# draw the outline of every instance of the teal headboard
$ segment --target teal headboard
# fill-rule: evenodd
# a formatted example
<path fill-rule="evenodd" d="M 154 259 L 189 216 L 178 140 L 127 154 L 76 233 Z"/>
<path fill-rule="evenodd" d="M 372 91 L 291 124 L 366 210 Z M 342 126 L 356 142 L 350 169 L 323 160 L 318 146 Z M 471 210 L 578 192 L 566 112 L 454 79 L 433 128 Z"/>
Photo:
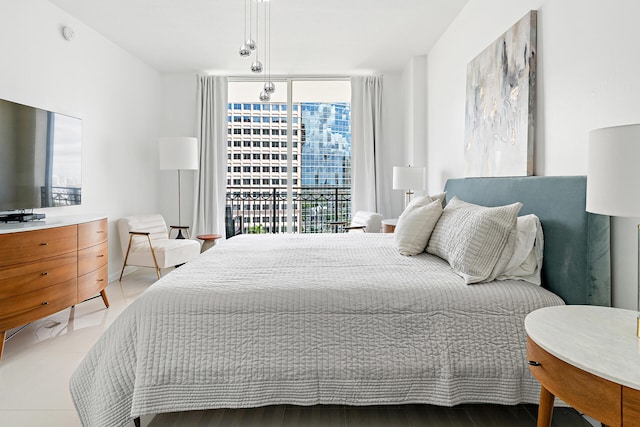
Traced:
<path fill-rule="evenodd" d="M 536 214 L 542 223 L 544 235 L 544 256 L 542 274 L 543 286 L 563 298 L 567 304 L 611 305 L 610 244 L 610 224 L 609 217 L 586 212 L 586 176 L 571 176 L 551 177 L 541 176 L 536 177 L 478 178 L 451 179 L 446 182 L 447 201 L 456 196 L 465 201 L 486 206 L 498 206 L 518 201 L 524 203 L 519 215 Z"/>

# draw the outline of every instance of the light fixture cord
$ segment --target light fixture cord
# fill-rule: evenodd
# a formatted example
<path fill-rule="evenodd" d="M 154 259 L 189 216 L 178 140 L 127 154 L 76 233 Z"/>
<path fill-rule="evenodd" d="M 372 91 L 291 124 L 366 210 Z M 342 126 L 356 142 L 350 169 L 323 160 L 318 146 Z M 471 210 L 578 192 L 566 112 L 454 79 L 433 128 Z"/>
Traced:
<path fill-rule="evenodd" d="M 246 43 L 247 39 L 247 2 L 250 0 L 245 0 L 244 5 L 244 22 L 243 41 L 243 45 Z"/>
<path fill-rule="evenodd" d="M 267 60 L 268 64 L 267 63 L 268 68 L 267 73 L 268 71 L 268 82 L 271 83 L 271 71 L 270 73 L 271 67 L 271 19 L 270 6 L 270 2 L 266 2 L 266 4 L 268 15 L 268 46 L 267 44 L 268 52 L 268 56 Z"/>

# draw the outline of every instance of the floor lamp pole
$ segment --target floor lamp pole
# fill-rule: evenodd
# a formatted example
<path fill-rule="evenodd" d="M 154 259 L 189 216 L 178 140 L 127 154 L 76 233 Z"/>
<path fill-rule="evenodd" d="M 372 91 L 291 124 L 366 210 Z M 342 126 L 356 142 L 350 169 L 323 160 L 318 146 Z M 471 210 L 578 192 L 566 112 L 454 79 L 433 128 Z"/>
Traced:
<path fill-rule="evenodd" d="M 178 225 L 182 227 L 181 216 L 181 171 L 182 170 L 178 169 L 178 208 L 179 218 Z M 182 234 L 182 229 L 178 228 L 178 235 L 177 233 L 176 239 L 184 239 L 184 237 Z"/>
<path fill-rule="evenodd" d="M 640 313 L 640 223 L 638 226 L 638 263 L 637 267 L 638 281 L 637 309 Z M 640 337 L 640 315 L 639 313 L 637 320 L 637 335 L 639 339 Z"/>

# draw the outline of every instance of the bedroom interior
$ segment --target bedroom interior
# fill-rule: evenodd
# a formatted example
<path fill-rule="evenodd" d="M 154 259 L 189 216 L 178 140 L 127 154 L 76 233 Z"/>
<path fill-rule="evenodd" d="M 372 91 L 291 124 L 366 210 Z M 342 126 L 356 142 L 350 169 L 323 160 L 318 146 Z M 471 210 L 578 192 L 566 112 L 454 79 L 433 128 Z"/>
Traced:
<path fill-rule="evenodd" d="M 419 2 L 391 6 L 381 2 L 330 3 L 290 7 L 288 19 L 272 0 L 273 74 L 277 76 L 383 76 L 380 185 L 378 212 L 385 218 L 398 218 L 405 209 L 405 193 L 393 189 L 393 166 L 409 164 L 425 168 L 424 190 L 415 189 L 414 201 L 422 195 L 442 193 L 446 185 L 448 203 L 456 196 L 465 202 L 493 206 L 522 202 L 521 215 L 536 212 L 545 230 L 545 258 L 542 281 L 569 304 L 610 305 L 618 309 L 637 310 L 638 293 L 637 218 L 612 216 L 610 227 L 610 275 L 608 280 L 587 272 L 603 271 L 604 243 L 595 238 L 583 255 L 600 255 L 581 265 L 571 261 L 572 279 L 560 278 L 558 271 L 566 272 L 562 260 L 581 253 L 553 240 L 558 232 L 582 233 L 571 228 L 589 226 L 589 221 L 562 218 L 562 230 L 554 229 L 555 219 L 544 218 L 564 210 L 570 198 L 557 181 L 510 198 L 511 191 L 494 182 L 477 188 L 466 176 L 465 152 L 469 63 L 531 10 L 537 11 L 535 148 L 527 164 L 538 178 L 573 177 L 584 187 L 587 168 L 589 132 L 596 129 L 640 122 L 640 84 L 637 80 L 640 62 L 634 55 L 634 17 L 640 13 L 640 5 L 631 0 L 615 0 L 605 5 L 580 2 L 477 0 L 442 2 L 438 14 Z M 157 211 L 170 225 L 191 220 L 194 215 L 194 190 L 199 172 L 184 174 L 179 188 L 174 174 L 159 170 L 158 138 L 165 136 L 197 136 L 197 76 L 207 74 L 238 76 L 247 64 L 236 51 L 243 28 L 235 24 L 227 35 L 223 21 L 242 22 L 243 6 L 228 2 L 197 2 L 205 14 L 164 0 L 153 5 L 120 1 L 108 5 L 74 0 L 31 0 L 0 4 L 3 65 L 0 69 L 0 98 L 82 119 L 82 205 L 42 209 L 50 219 L 74 216 L 108 219 L 108 310 L 100 299 L 89 301 L 34 322 L 5 344 L 0 367 L 0 418 L 16 425 L 81 425 L 68 389 L 69 380 L 87 355 L 104 331 L 125 313 L 144 312 L 144 299 L 167 298 L 158 291 L 141 293 L 157 279 L 152 269 L 136 271 L 117 284 L 123 259 L 117 227 L 118 218 Z M 317 425 L 358 425 L 354 418 L 369 419 L 364 413 L 329 405 L 324 417 L 311 408 L 272 407 L 235 413 L 246 425 L 256 425 L 255 415 L 283 419 L 287 411 L 320 420 Z M 435 407 L 436 420 L 471 419 L 478 425 L 506 425 L 524 414 L 526 423 L 535 424 L 536 406 L 521 405 L 499 412 L 465 405 L 443 412 Z M 238 236 L 220 244 L 161 280 L 157 289 L 173 284 L 200 265 L 200 259 L 230 259 L 226 243 L 240 246 L 247 236 Z M 587 425 L 584 418 L 566 408 L 556 408 L 553 425 Z M 389 243 L 390 236 L 338 235 L 336 243 L 347 247 L 362 240 Z M 164 425 L 190 415 L 142 416 L 142 425 Z M 142 392 L 135 392 L 133 415 L 152 413 Z M 395 420 L 414 417 L 378 407 L 372 413 Z M 391 260 L 421 258 L 392 255 L 377 247 L 388 259 L 382 265 L 395 272 Z M 283 38 L 305 41 L 307 47 L 287 51 Z M 233 415 L 234 411 L 198 414 L 211 421 Z M 432 215 L 436 205 L 413 206 L 416 215 Z M 630 183 L 616 193 L 623 197 L 633 195 Z M 153 21 L 165 22 L 164 31 L 154 32 Z M 316 38 L 329 21 L 332 34 Z M 524 360 L 524 322 L 511 332 L 521 331 Z M 429 410 L 407 407 L 428 419 Z M 296 30 L 308 32 L 308 37 L 290 37 Z M 207 28 L 190 36 L 188 28 Z M 348 35 L 338 33 L 340 28 L 355 29 Z M 464 285 L 477 293 L 482 285 Z M 190 63 L 188 53 L 202 59 Z M 179 190 L 183 202 L 175 209 Z M 111 408 L 123 411 L 120 401 Z M 221 277 L 232 271 L 221 267 Z M 232 398 L 228 407 L 239 407 Z M 453 402 L 435 402 L 447 406 Z"/>

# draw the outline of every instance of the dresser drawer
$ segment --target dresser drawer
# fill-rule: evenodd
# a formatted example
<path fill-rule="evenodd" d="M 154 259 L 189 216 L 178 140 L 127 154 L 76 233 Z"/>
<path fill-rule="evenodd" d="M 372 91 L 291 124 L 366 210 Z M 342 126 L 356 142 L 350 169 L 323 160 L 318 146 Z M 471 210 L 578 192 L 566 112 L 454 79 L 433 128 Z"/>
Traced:
<path fill-rule="evenodd" d="M 98 294 L 105 288 L 108 283 L 108 266 L 104 265 L 98 269 L 89 273 L 79 277 L 78 280 L 77 301 L 81 302 Z"/>
<path fill-rule="evenodd" d="M 16 296 L 10 298 L 0 299 L 0 332 L 41 318 L 57 312 L 75 304 L 77 296 L 77 279 L 75 278 L 65 282 L 32 292 Z"/>
<path fill-rule="evenodd" d="M 77 249 L 77 225 L 23 232 L 12 233 L 1 235 L 0 254 L 0 267 L 34 261 L 76 251 Z"/>
<path fill-rule="evenodd" d="M 83 249 L 107 241 L 108 235 L 108 224 L 106 219 L 101 220 L 78 224 L 78 249 Z"/>
<path fill-rule="evenodd" d="M 0 299 L 4 299 L 54 285 L 71 279 L 77 277 L 77 256 L 75 252 L 71 252 L 60 256 L 49 258 L 43 261 L 12 266 L 0 268 Z"/>
<path fill-rule="evenodd" d="M 78 251 L 78 276 L 81 276 L 97 269 L 107 264 L 108 258 L 108 242 L 106 241 L 97 245 L 84 249 Z"/>
<path fill-rule="evenodd" d="M 551 393 L 577 410 L 591 416 L 608 425 L 620 425 L 622 412 L 621 401 L 621 386 L 617 384 L 582 370 L 557 358 L 538 346 L 535 342 L 527 338 L 527 350 L 528 360 L 538 362 L 540 366 L 529 366 L 530 370 L 536 379 Z"/>
<path fill-rule="evenodd" d="M 626 427 L 640 427 L 640 390 L 631 389 L 627 387 L 623 387 L 622 395 L 623 403 L 622 415 L 623 419 L 623 425 Z"/>

